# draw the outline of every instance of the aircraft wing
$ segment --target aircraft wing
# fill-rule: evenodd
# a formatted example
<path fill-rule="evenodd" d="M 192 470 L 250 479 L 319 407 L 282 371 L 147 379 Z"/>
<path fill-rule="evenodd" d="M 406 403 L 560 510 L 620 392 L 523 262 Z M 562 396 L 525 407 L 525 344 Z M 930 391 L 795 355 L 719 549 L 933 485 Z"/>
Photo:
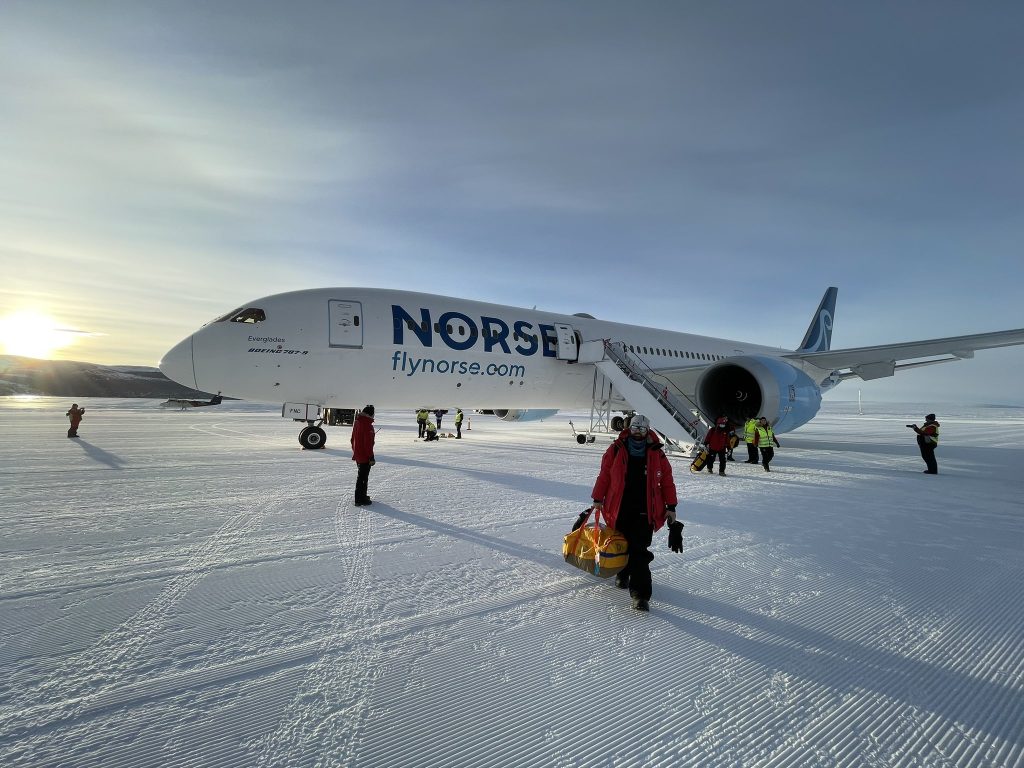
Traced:
<path fill-rule="evenodd" d="M 782 355 L 785 359 L 803 362 L 821 369 L 839 371 L 839 378 L 843 379 L 856 377 L 866 380 L 892 376 L 896 370 L 917 367 L 973 357 L 975 351 L 1024 344 L 1024 328 L 995 332 L 874 346 L 813 352 L 795 352 Z M 898 365 L 897 361 L 913 361 Z"/>

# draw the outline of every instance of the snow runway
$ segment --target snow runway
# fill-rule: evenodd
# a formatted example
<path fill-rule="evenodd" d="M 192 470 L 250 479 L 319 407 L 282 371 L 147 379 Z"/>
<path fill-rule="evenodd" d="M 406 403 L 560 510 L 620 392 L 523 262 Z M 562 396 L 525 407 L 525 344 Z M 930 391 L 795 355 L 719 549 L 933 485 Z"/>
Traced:
<path fill-rule="evenodd" d="M 884 405 L 861 417 L 853 404 L 827 401 L 818 420 L 781 440 L 772 473 L 734 461 L 727 477 L 691 474 L 684 461 L 675 461 L 687 551 L 669 553 L 664 532 L 656 534 L 652 614 L 634 613 L 624 592 L 566 566 L 560 555 L 561 537 L 587 501 L 604 443 L 576 445 L 565 414 L 539 424 L 509 424 L 478 415 L 462 441 L 418 442 L 412 413 L 380 413 L 370 508 L 350 505 L 355 476 L 345 428 L 329 428 L 326 450 L 304 452 L 276 409 L 241 403 L 191 411 L 161 411 L 154 400 L 89 400 L 79 442 L 64 438 L 66 401 L 52 398 L 0 398 L 0 519 L 4 532 L 0 582 L 0 764 L 7 766 L 920 766 L 1024 766 L 1024 410 L 933 406 L 942 424 L 939 477 L 925 477 L 907 422 L 921 420 L 921 407 Z"/>

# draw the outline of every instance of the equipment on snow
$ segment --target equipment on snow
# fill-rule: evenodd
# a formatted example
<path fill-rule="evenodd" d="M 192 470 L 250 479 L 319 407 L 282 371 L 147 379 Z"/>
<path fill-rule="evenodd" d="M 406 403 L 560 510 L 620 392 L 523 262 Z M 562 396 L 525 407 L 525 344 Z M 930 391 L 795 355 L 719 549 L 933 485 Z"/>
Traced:
<path fill-rule="evenodd" d="M 703 470 L 710 455 L 710 453 L 706 446 L 700 449 L 700 451 L 691 463 L 690 468 L 692 472 L 699 472 Z"/>

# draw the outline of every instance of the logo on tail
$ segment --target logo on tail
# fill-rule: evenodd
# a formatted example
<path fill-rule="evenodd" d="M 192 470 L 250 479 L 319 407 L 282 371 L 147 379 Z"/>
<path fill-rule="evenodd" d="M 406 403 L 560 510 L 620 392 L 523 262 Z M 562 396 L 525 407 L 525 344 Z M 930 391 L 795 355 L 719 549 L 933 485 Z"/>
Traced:
<path fill-rule="evenodd" d="M 829 287 L 826 291 L 806 332 L 803 340 L 797 351 L 804 352 L 816 352 L 829 350 L 830 348 L 836 300 L 838 290 L 837 287 Z"/>

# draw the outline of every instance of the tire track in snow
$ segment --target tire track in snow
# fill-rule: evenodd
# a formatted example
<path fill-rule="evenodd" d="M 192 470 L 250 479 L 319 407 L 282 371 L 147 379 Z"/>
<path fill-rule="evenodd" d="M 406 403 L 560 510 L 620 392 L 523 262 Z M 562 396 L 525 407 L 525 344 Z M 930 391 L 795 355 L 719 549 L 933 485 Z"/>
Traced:
<path fill-rule="evenodd" d="M 281 717 L 274 733 L 264 739 L 254 764 L 260 768 L 309 765 L 352 765 L 356 757 L 362 729 L 370 713 L 370 700 L 377 679 L 383 672 L 382 661 L 388 653 L 381 643 L 383 608 L 374 588 L 372 572 L 374 516 L 364 507 L 359 507 L 355 526 L 350 523 L 351 509 L 346 501 L 336 508 L 334 530 L 337 547 L 344 555 L 344 577 L 341 581 L 338 607 L 334 609 L 328 633 L 317 652 L 316 658 Z"/>

